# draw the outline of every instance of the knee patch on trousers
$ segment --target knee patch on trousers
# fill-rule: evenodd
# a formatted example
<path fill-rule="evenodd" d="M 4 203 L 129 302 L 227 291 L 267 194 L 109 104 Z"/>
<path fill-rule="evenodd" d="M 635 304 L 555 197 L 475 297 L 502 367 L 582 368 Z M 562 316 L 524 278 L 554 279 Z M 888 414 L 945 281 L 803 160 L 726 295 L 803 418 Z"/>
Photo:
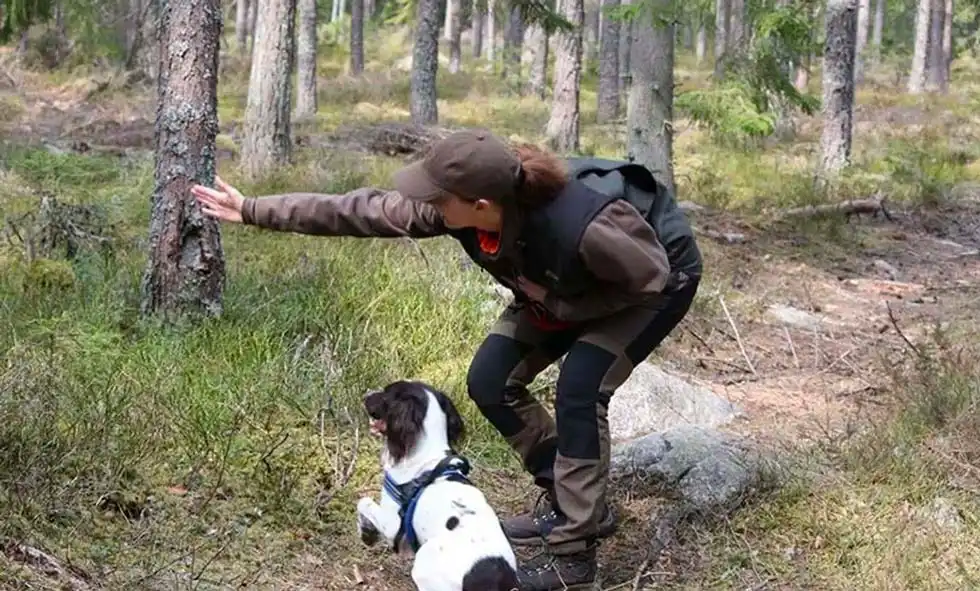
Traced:
<path fill-rule="evenodd" d="M 595 460 L 600 458 L 601 449 L 598 422 L 597 404 L 608 399 L 599 392 L 603 379 L 616 360 L 616 355 L 600 347 L 587 343 L 579 342 L 564 364 L 557 384 L 556 413 L 558 428 L 558 452 L 568 458 Z"/>

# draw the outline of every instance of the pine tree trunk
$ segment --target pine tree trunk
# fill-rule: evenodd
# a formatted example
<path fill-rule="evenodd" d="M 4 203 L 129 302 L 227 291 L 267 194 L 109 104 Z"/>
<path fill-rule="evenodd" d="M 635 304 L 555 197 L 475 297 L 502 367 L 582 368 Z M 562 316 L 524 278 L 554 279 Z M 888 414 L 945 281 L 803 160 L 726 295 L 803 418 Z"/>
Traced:
<path fill-rule="evenodd" d="M 472 43 L 473 58 L 480 58 L 482 54 L 484 30 L 484 23 L 486 15 L 486 2 L 482 1 L 474 0 L 471 13 Z"/>
<path fill-rule="evenodd" d="M 947 89 L 951 80 L 951 65 L 953 60 L 952 29 L 954 14 L 954 4 L 953 0 L 946 0 L 945 4 L 943 38 L 942 44 L 944 64 L 944 93 Z"/>
<path fill-rule="evenodd" d="M 672 120 L 674 68 L 674 25 L 661 22 L 654 25 L 649 13 L 644 11 L 634 23 L 635 31 L 631 58 L 633 77 L 627 105 L 627 147 L 629 159 L 650 169 L 657 179 L 671 191 L 675 191 L 675 185 L 672 161 Z M 669 8 L 671 0 L 655 0 L 648 4 L 658 14 Z"/>
<path fill-rule="evenodd" d="M 722 80 L 724 77 L 728 55 L 731 8 L 731 0 L 716 0 L 715 5 L 714 73 L 715 80 Z"/>
<path fill-rule="evenodd" d="M 552 110 L 544 132 L 551 148 L 559 152 L 569 153 L 578 151 L 579 145 L 580 101 L 580 85 L 583 53 L 582 38 L 584 15 L 583 0 L 562 0 L 562 13 L 566 20 L 573 26 L 575 30 L 559 32 L 557 36 L 555 69 Z"/>
<path fill-rule="evenodd" d="M 301 120 L 314 117 L 317 111 L 316 63 L 317 59 L 317 27 L 316 0 L 297 0 L 298 21 L 299 29 L 297 37 L 296 67 L 297 71 L 297 84 L 296 118 Z"/>
<path fill-rule="evenodd" d="M 523 49 L 524 28 L 522 15 L 517 7 L 512 7 L 509 12 L 508 24 L 504 36 L 504 51 L 501 74 L 505 80 L 513 81 L 516 87 L 520 87 L 521 73 L 521 60 Z"/>
<path fill-rule="evenodd" d="M 149 253 L 141 284 L 141 316 L 159 315 L 168 320 L 175 320 L 180 316 L 216 316 L 221 314 L 225 267 L 218 221 L 204 215 L 189 189 L 195 184 L 213 186 L 216 168 L 215 141 L 218 132 L 217 101 L 218 62 L 222 16 L 219 0 L 203 0 L 193 3 L 176 0 L 160 0 L 159 41 L 161 57 L 155 137 L 155 179 L 149 235 Z"/>
<path fill-rule="evenodd" d="M 532 55 L 528 83 L 528 92 L 544 101 L 547 91 L 547 73 L 549 46 L 549 34 L 539 25 L 530 25 L 528 32 L 528 41 Z"/>
<path fill-rule="evenodd" d="M 876 0 L 875 7 L 875 14 L 873 22 L 872 31 L 873 60 L 877 63 L 880 59 L 886 6 L 888 0 Z"/>
<path fill-rule="evenodd" d="M 926 90 L 933 92 L 945 92 L 945 59 L 943 49 L 943 36 L 945 20 L 945 0 L 931 0 L 930 13 L 929 39 L 926 62 Z"/>
<path fill-rule="evenodd" d="M 587 64 L 597 60 L 599 55 L 600 8 L 601 0 L 584 0 L 584 18 L 585 30 L 583 50 L 583 63 Z"/>
<path fill-rule="evenodd" d="M 920 94 L 925 90 L 926 66 L 926 61 L 929 43 L 931 6 L 931 0 L 918 0 L 918 6 L 916 15 L 915 36 L 915 43 L 908 84 L 908 92 L 912 94 Z"/>
<path fill-rule="evenodd" d="M 364 0 L 364 4 L 362 8 L 362 12 L 363 18 L 364 23 L 368 23 L 372 21 L 376 15 L 377 7 L 375 0 Z"/>
<path fill-rule="evenodd" d="M 698 66 L 702 65 L 707 54 L 708 36 L 706 27 L 702 22 L 697 31 L 695 53 L 696 51 L 696 62 Z"/>
<path fill-rule="evenodd" d="M 727 33 L 728 51 L 733 55 L 738 55 L 744 49 L 746 28 L 745 23 L 746 9 L 745 0 L 730 0 L 729 25 Z"/>
<path fill-rule="evenodd" d="M 868 38 L 868 30 L 871 5 L 869 0 L 859 0 L 857 32 L 856 34 L 855 77 L 856 83 L 862 83 L 864 74 L 864 56 Z"/>
<path fill-rule="evenodd" d="M 248 31 L 247 35 L 251 41 L 251 45 L 249 50 L 250 56 L 254 54 L 255 44 L 255 36 L 257 23 L 258 5 L 261 0 L 252 0 L 249 2 L 248 25 Z"/>
<path fill-rule="evenodd" d="M 852 120 L 854 97 L 854 68 L 857 34 L 858 8 L 856 0 L 829 0 L 826 9 L 826 38 L 824 50 L 823 81 L 823 129 L 821 139 L 821 155 L 820 176 L 824 179 L 833 176 L 850 164 L 852 133 Z"/>
<path fill-rule="evenodd" d="M 631 66 L 630 61 L 632 42 L 633 37 L 632 33 L 633 29 L 631 21 L 621 21 L 620 26 L 619 55 L 619 85 L 618 90 L 620 97 L 625 97 L 629 91 L 629 85 Z M 632 0 L 621 0 L 621 5 L 629 5 Z"/>
<path fill-rule="evenodd" d="M 362 74 L 364 69 L 364 35 L 365 13 L 365 0 L 352 0 L 351 9 L 351 28 L 350 51 L 350 74 L 353 76 L 358 76 Z"/>
<path fill-rule="evenodd" d="M 288 163 L 291 156 L 291 133 L 290 112 L 294 30 L 296 0 L 260 0 L 260 13 L 257 18 L 247 102 L 244 117 L 244 134 L 241 151 L 241 161 L 244 174 L 250 180 L 257 180 L 271 171 Z"/>
<path fill-rule="evenodd" d="M 496 9 L 496 0 L 487 0 L 487 13 L 485 26 L 486 28 L 486 56 L 488 61 L 492 63 L 496 60 L 496 49 L 497 21 L 495 13 Z"/>
<path fill-rule="evenodd" d="M 597 123 L 604 123 L 615 119 L 619 114 L 620 103 L 619 80 L 620 21 L 609 17 L 606 9 L 614 10 L 620 6 L 619 0 L 605 0 L 604 9 L 601 15 L 601 42 L 599 68 L 599 77 L 597 93 Z"/>
<path fill-rule="evenodd" d="M 411 90 L 410 109 L 412 122 L 419 125 L 429 125 L 438 122 L 436 77 L 438 70 L 439 0 L 419 0 L 417 14 L 411 78 Z"/>
<path fill-rule="evenodd" d="M 805 57 L 803 63 L 797 66 L 795 74 L 794 85 L 798 92 L 803 92 L 808 88 L 810 80 L 810 72 L 811 72 L 813 56 L 808 53 Z"/>
<path fill-rule="evenodd" d="M 251 1 L 247 0 L 237 0 L 235 28 L 236 38 L 236 43 L 239 53 L 245 56 L 248 46 L 248 20 Z M 252 0 L 253 3 L 259 0 Z"/>
<path fill-rule="evenodd" d="M 461 31 L 462 27 L 461 18 L 461 0 L 447 0 L 447 38 L 449 50 L 449 62 L 448 69 L 450 73 L 457 73 L 461 65 Z"/>

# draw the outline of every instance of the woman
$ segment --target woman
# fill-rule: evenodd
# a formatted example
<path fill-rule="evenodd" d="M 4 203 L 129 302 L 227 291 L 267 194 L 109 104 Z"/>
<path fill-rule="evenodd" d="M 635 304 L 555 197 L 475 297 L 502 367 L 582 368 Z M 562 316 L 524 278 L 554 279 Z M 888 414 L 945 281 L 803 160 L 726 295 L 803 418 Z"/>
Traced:
<path fill-rule="evenodd" d="M 361 188 L 345 195 L 289 194 L 248 199 L 218 178 L 216 190 L 196 185 L 192 190 L 207 213 L 220 219 L 283 231 L 332 236 L 388 237 L 452 235 L 472 259 L 515 294 L 515 300 L 502 314 L 474 356 L 467 378 L 469 395 L 486 417 L 517 452 L 549 503 L 505 521 L 504 529 L 514 544 L 545 543 L 548 551 L 522 566 L 522 591 L 588 587 L 595 578 L 597 541 L 615 531 L 615 520 L 606 502 L 610 442 L 606 414 L 610 396 L 685 316 L 695 295 L 701 272 L 701 258 L 683 214 L 668 206 L 672 218 L 663 237 L 625 200 L 611 198 L 570 177 L 561 159 L 533 146 L 512 147 L 486 131 L 460 131 L 434 144 L 425 158 L 394 174 L 395 191 Z M 557 385 L 555 421 L 529 393 L 526 387 L 540 371 L 567 353 Z M 670 244 L 670 258 L 661 242 Z"/>

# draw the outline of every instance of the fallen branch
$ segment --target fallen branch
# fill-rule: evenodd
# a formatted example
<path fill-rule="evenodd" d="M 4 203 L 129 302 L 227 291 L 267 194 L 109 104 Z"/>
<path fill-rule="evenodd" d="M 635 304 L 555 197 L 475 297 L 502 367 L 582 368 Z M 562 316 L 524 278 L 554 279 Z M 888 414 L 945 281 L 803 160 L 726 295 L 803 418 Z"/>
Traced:
<path fill-rule="evenodd" d="M 9 541 L 3 545 L 3 551 L 11 560 L 22 563 L 38 570 L 47 577 L 57 579 L 63 583 L 62 588 L 77 591 L 91 589 L 90 576 L 77 567 L 63 564 L 61 560 L 37 548 L 25 544 Z"/>
<path fill-rule="evenodd" d="M 724 232 L 702 229 L 698 227 L 694 227 L 693 230 L 698 233 L 704 236 L 719 242 L 730 244 L 739 244 L 747 242 L 748 240 L 747 236 L 743 233 L 731 232 Z"/>
<path fill-rule="evenodd" d="M 890 322 L 898 334 L 908 346 L 920 359 L 925 357 L 919 348 L 914 344 L 911 341 L 902 330 L 899 325 L 893 311 L 890 306 L 889 302 L 886 299 L 885 304 Z"/>
<path fill-rule="evenodd" d="M 737 327 L 733 321 L 723 297 L 719 296 L 720 303 L 727 319 L 730 325 L 733 330 L 736 342 L 752 374 L 758 374 L 752 362 L 747 353 Z"/>
<path fill-rule="evenodd" d="M 834 215 L 844 215 L 847 220 L 853 215 L 867 214 L 876 217 L 880 214 L 890 221 L 895 221 L 885 207 L 885 199 L 877 195 L 869 199 L 849 200 L 837 203 L 818 205 L 813 205 L 783 210 L 778 214 L 778 218 L 788 218 L 811 217 Z"/>
<path fill-rule="evenodd" d="M 416 125 L 411 123 L 389 122 L 380 124 L 362 125 L 348 125 L 339 127 L 334 133 L 316 138 L 308 138 L 308 144 L 314 147 L 349 150 L 382 154 L 390 156 L 407 155 L 414 158 L 422 156 L 432 143 L 447 136 L 454 131 L 448 128 Z"/>

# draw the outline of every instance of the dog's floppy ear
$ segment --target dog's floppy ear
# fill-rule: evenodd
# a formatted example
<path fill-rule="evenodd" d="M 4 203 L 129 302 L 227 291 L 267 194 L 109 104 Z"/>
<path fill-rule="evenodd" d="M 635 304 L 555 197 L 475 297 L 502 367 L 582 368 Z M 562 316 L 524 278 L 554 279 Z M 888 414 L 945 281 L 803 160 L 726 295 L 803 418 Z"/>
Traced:
<path fill-rule="evenodd" d="M 465 436 L 465 427 L 461 416 L 451 399 L 444 393 L 435 389 L 430 388 L 446 417 L 447 423 L 447 437 L 450 444 L 454 445 Z"/>
<path fill-rule="evenodd" d="M 385 426 L 386 443 L 393 460 L 397 462 L 404 458 L 414 447 L 420 435 L 425 415 L 425 401 L 411 392 L 404 383 L 396 383 L 389 386 L 387 393 L 389 397 L 386 407 Z"/>

